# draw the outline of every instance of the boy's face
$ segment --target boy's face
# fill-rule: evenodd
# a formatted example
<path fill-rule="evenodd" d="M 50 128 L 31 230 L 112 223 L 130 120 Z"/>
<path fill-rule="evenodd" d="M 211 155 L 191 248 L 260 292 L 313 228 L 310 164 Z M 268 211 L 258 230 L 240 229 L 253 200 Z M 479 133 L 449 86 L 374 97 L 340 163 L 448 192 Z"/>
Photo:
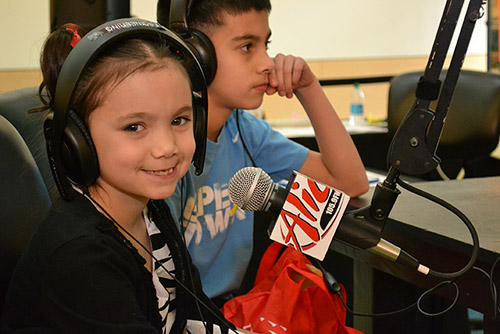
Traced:
<path fill-rule="evenodd" d="M 252 10 L 245 13 L 234 15 L 228 14 L 224 15 L 224 24 L 208 34 L 215 47 L 217 58 L 217 72 L 214 80 L 208 88 L 208 93 L 211 107 L 232 109 L 236 108 L 249 109 L 258 108 L 262 103 L 264 95 L 268 85 L 268 76 L 274 67 L 274 63 L 267 53 L 267 46 L 271 34 L 268 21 L 268 15 L 266 11 L 258 11 Z"/>

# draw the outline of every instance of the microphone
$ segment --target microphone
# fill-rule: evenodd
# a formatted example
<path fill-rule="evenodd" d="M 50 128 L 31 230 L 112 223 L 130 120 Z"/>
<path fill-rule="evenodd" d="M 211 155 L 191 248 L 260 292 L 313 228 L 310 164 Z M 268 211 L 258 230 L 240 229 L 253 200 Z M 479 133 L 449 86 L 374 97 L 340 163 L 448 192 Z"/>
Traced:
<path fill-rule="evenodd" d="M 372 217 L 365 208 L 345 212 L 349 200 L 349 196 L 339 190 L 327 186 L 294 171 L 291 179 L 285 188 L 273 182 L 269 175 L 260 168 L 252 167 L 246 167 L 234 174 L 229 183 L 229 193 L 231 201 L 243 210 L 270 212 L 273 216 L 273 223 L 270 227 L 271 232 L 270 239 L 292 247 L 322 261 L 333 239 L 359 249 L 363 249 L 385 257 L 392 261 L 400 263 L 427 275 L 430 269 L 422 265 L 417 260 L 397 246 L 381 238 L 383 223 Z"/>

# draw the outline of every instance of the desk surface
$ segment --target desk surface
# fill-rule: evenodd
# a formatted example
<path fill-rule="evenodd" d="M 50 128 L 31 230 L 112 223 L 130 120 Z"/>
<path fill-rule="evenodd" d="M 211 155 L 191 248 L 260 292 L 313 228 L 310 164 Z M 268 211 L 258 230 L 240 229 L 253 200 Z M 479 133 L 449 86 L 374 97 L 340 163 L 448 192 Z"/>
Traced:
<path fill-rule="evenodd" d="M 287 121 L 283 122 L 277 121 L 271 121 L 270 123 L 273 128 L 281 133 L 285 136 L 289 138 L 311 138 L 315 137 L 314 131 L 308 119 L 301 121 Z M 354 125 L 356 126 L 349 125 L 349 121 L 343 120 L 342 123 L 350 135 L 360 134 L 383 133 L 387 133 L 387 125 L 385 122 L 373 124 L 368 123 L 365 125 Z"/>
<path fill-rule="evenodd" d="M 472 248 L 470 234 L 461 220 L 446 209 L 398 187 L 401 191 L 390 214 L 383 232 L 383 238 L 399 246 L 415 257 L 423 264 L 438 272 L 454 272 L 462 267 L 469 261 Z M 500 253 L 500 177 L 490 177 L 448 181 L 417 182 L 412 185 L 452 204 L 466 215 L 472 222 L 478 233 L 481 248 L 475 266 L 489 272 Z M 493 301 L 490 289 L 490 283 L 486 276 L 478 270 L 471 270 L 457 281 L 460 291 L 458 303 L 485 314 L 485 325 L 489 326 L 485 333 L 498 333 L 500 322 L 493 320 Z M 441 280 L 432 276 L 427 276 L 366 251 L 356 249 L 338 242 L 332 242 L 330 248 L 350 257 L 358 263 L 363 263 L 373 268 L 383 271 L 426 290 Z M 372 198 L 373 188 L 366 195 L 351 200 L 350 204 L 355 207 L 363 207 L 369 204 Z M 354 295 L 361 300 L 373 284 L 367 286 L 354 286 Z M 454 293 L 443 292 L 443 296 L 451 300 L 455 297 Z M 496 275 L 494 279 L 496 285 L 500 287 L 500 276 Z M 366 275 L 366 271 L 360 274 L 355 272 L 354 275 Z M 355 291 L 360 291 L 358 297 Z"/>
<path fill-rule="evenodd" d="M 432 194 L 448 202 L 460 210 L 471 220 L 479 235 L 481 248 L 500 254 L 500 177 L 490 177 L 488 178 L 475 178 L 460 180 L 424 182 L 412 183 L 413 186 Z M 432 202 L 398 187 L 401 191 L 389 216 L 392 219 L 431 232 L 466 243 L 471 244 L 470 233 L 461 220 L 448 210 Z M 373 192 L 372 188 L 368 193 L 353 201 L 354 205 L 359 207 L 369 204 Z"/>

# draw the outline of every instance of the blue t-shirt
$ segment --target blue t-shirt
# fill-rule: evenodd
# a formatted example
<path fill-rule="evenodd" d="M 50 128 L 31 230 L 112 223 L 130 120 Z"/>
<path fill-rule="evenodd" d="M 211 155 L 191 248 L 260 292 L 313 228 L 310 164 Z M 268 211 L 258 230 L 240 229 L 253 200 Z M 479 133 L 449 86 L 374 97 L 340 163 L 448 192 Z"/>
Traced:
<path fill-rule="evenodd" d="M 183 226 L 186 242 L 194 263 L 199 270 L 205 293 L 211 298 L 229 293 L 239 288 L 251 257 L 253 246 L 253 212 L 240 210 L 230 201 L 228 185 L 233 175 L 242 168 L 252 166 L 251 161 L 244 149 L 240 136 L 242 136 L 249 152 L 258 167 L 262 168 L 276 182 L 290 177 L 293 170 L 299 170 L 305 161 L 309 150 L 303 146 L 292 141 L 272 129 L 268 123 L 242 110 L 236 110 L 227 120 L 216 142 L 208 140 L 204 172 L 197 177 L 192 166 L 174 193 L 167 201 L 174 219 L 180 219 L 181 203 L 184 203 Z M 236 117 L 238 111 L 241 133 L 238 133 Z"/>

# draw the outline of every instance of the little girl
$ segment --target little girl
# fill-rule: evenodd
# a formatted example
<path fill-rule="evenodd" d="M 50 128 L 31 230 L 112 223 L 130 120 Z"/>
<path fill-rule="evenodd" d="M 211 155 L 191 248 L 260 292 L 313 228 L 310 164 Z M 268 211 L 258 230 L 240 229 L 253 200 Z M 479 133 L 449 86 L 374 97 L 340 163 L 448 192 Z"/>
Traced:
<path fill-rule="evenodd" d="M 203 293 L 197 270 L 192 264 L 183 240 L 164 200 L 171 195 L 191 164 L 195 150 L 195 138 L 193 134 L 193 94 L 188 69 L 196 64 L 186 51 L 172 46 L 164 28 L 151 22 L 140 20 L 118 20 L 98 27 L 82 38 L 98 39 L 107 34 L 127 34 L 132 31 L 131 37 L 118 38 L 93 51 L 89 63 L 80 74 L 67 112 L 62 112 L 65 129 L 59 134 L 55 128 L 61 123 L 56 96 L 69 87 L 56 86 L 66 58 L 78 47 L 82 34 L 76 25 L 66 25 L 53 32 L 46 41 L 41 58 L 43 81 L 40 91 L 45 110 L 54 113 L 46 122 L 49 155 L 54 154 L 53 162 L 62 164 L 64 182 L 70 179 L 71 187 L 59 187 L 63 198 L 54 203 L 49 214 L 38 228 L 19 262 L 11 281 L 2 321 L 2 330 L 9 332 L 17 331 L 89 333 L 189 333 L 202 332 L 225 333 L 234 328 Z M 84 163 L 82 169 L 74 173 L 74 165 L 79 165 L 78 157 L 82 139 L 74 139 L 72 125 L 84 138 L 83 148 L 91 152 L 90 160 L 95 159 L 95 174 L 92 178 L 92 161 Z M 51 147 L 51 141 L 62 142 L 61 147 Z M 139 34 L 141 26 L 148 27 L 148 33 Z M 80 174 L 91 173 L 81 181 Z M 158 30 L 156 34 L 149 33 L 152 28 Z"/>

